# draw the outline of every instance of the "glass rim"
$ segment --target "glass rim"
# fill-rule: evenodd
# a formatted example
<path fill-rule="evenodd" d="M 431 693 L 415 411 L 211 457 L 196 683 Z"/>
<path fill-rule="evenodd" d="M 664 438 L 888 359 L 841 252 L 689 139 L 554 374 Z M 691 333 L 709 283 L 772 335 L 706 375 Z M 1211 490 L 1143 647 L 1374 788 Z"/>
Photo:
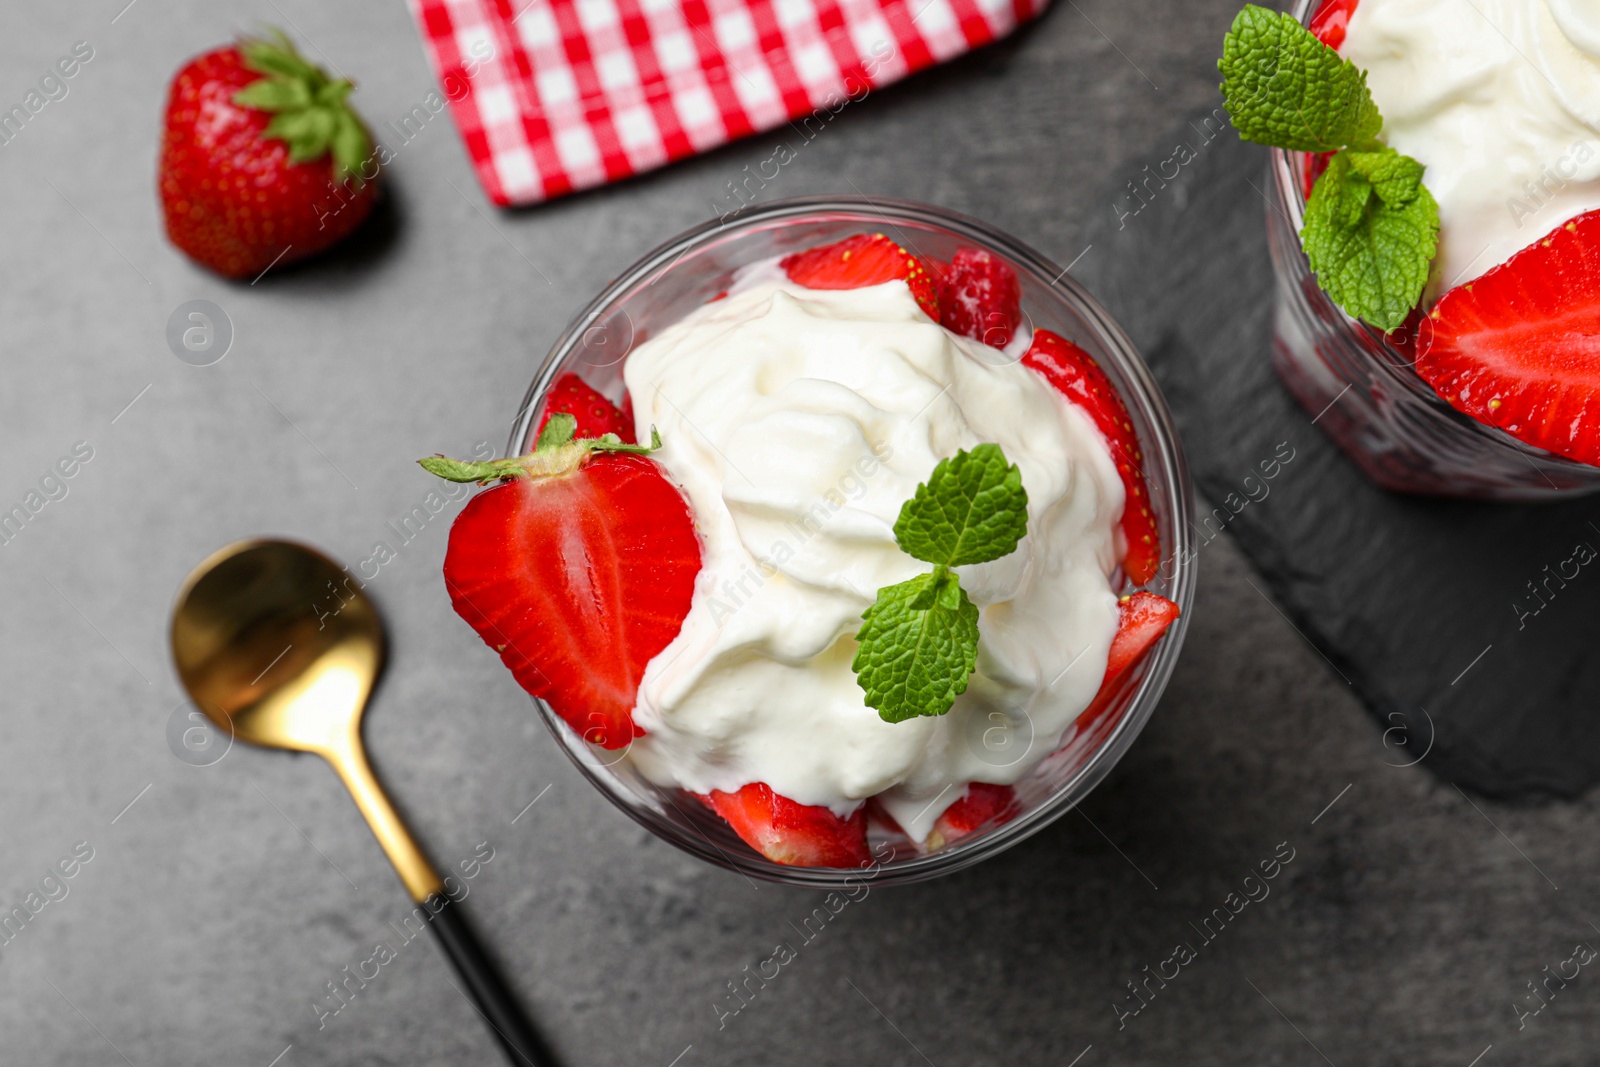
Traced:
<path fill-rule="evenodd" d="M 1142 440 L 1147 480 L 1167 489 L 1160 502 L 1171 516 L 1172 544 L 1164 549 L 1163 568 L 1171 561 L 1170 594 L 1181 613 L 1143 666 L 1137 685 L 1123 697 L 1123 716 L 1075 772 L 1046 799 L 1010 821 L 941 850 L 862 869 L 785 866 L 757 854 L 730 856 L 707 838 L 666 832 L 623 798 L 595 770 L 592 751 L 544 702 L 534 697 L 546 726 L 581 773 L 610 801 L 658 837 L 717 866 L 763 880 L 811 888 L 834 889 L 866 881 L 875 886 L 923 881 L 975 864 L 1025 840 L 1077 805 L 1120 761 L 1149 720 L 1176 667 L 1191 612 L 1197 579 L 1192 541 L 1193 489 L 1175 421 L 1150 371 L 1130 339 L 1095 298 L 1064 269 L 1026 245 L 976 219 L 932 205 L 886 197 L 818 196 L 778 200 L 695 226 L 651 250 L 615 278 L 567 326 L 538 367 L 513 423 L 506 455 L 520 454 L 529 443 L 539 405 L 561 366 L 589 331 L 620 299 L 663 276 L 688 253 L 721 238 L 812 217 L 847 220 L 857 218 L 865 225 L 894 227 L 896 222 L 932 224 L 996 253 L 1035 278 L 1089 326 L 1125 388 L 1118 392 L 1154 439 Z"/>

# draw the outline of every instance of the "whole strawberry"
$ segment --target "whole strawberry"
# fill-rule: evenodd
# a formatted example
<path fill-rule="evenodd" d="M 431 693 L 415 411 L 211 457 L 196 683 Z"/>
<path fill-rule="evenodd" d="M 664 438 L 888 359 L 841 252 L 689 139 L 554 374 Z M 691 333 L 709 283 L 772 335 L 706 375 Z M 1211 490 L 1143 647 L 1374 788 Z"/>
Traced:
<path fill-rule="evenodd" d="M 178 72 L 170 87 L 158 173 L 165 224 L 170 240 L 198 262 L 229 278 L 255 277 L 266 269 L 312 256 L 336 244 L 360 225 L 370 212 L 377 194 L 378 163 L 367 128 L 346 102 L 352 83 L 329 78 L 324 71 L 303 59 L 283 33 L 273 30 L 271 39 L 249 38 L 197 57 Z"/>

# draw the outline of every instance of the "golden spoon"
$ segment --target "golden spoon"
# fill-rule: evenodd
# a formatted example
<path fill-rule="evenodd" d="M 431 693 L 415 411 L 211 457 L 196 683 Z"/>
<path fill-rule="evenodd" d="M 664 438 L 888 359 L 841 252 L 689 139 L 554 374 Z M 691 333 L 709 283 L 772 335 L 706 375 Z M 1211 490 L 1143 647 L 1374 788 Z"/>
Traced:
<path fill-rule="evenodd" d="M 384 629 L 369 599 L 332 560 L 307 547 L 285 541 L 246 541 L 223 548 L 196 567 L 182 585 L 172 615 L 171 644 L 177 672 L 195 705 L 216 725 L 239 739 L 261 746 L 316 753 L 337 771 L 414 901 L 423 906 L 442 947 L 513 1063 L 544 1067 L 552 1062 L 446 895 L 442 879 L 416 843 L 371 770 L 361 738 L 360 720 L 384 660 Z"/>

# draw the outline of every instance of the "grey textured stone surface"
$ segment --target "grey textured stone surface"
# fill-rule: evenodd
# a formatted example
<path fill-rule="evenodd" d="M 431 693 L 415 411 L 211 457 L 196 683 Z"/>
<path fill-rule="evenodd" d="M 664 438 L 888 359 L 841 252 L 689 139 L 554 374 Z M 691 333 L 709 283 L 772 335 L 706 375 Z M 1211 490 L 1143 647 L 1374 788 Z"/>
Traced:
<path fill-rule="evenodd" d="M 203 769 L 174 759 L 165 732 L 181 697 L 163 647 L 170 596 L 190 565 L 232 537 L 292 534 L 355 561 L 428 491 L 411 458 L 500 440 L 534 362 L 573 311 L 640 252 L 706 216 L 725 181 L 772 150 L 763 137 L 655 175 L 529 212 L 494 213 L 474 186 L 454 131 L 439 119 L 402 150 L 392 168 L 393 216 L 350 255 L 239 287 L 216 282 L 165 245 L 151 180 L 162 90 L 179 61 L 259 19 L 288 24 L 362 84 L 355 99 L 375 125 L 407 112 L 431 82 L 402 4 L 98 2 L 4 7 L 0 99 L 14 101 L 76 40 L 91 41 L 96 57 L 0 156 L 5 284 L 0 290 L 0 501 L 18 500 L 78 440 L 95 456 L 0 556 L 4 594 L 5 745 L 0 746 L 0 903 L 18 902 L 79 840 L 95 850 L 69 887 L 0 951 L 0 1025 L 7 1064 L 492 1064 L 497 1054 L 433 947 L 414 943 L 322 1030 L 310 1006 L 341 968 L 366 957 L 406 912 L 404 895 L 332 774 L 313 760 L 239 749 Z M 407 544 L 371 585 L 393 629 L 393 665 L 367 726 L 374 761 L 433 855 L 450 866 L 487 840 L 496 850 L 466 905 L 568 1064 L 1111 1064 L 1514 1064 L 1592 1063 L 1600 1005 L 1586 973 L 1519 1029 L 1511 1002 L 1596 932 L 1593 796 L 1535 808 L 1473 802 L 1420 767 L 1403 770 L 1349 690 L 1289 626 L 1226 538 L 1208 545 L 1187 650 L 1164 704 L 1128 758 L 1076 814 L 977 870 L 853 903 L 722 1030 L 713 1005 L 819 902 L 814 894 L 746 882 L 657 844 L 588 788 L 546 737 L 516 685 L 451 613 L 438 577 L 444 518 Z M 1084 251 L 1088 221 L 1115 210 L 1100 191 L 1156 159 L 1161 132 L 1212 97 L 1212 60 L 1233 1 L 1066 0 L 1018 38 L 854 105 L 786 169 L 770 196 L 856 191 L 936 201 L 1018 233 L 1065 264 Z M 214 367 L 188 367 L 166 350 L 168 314 L 195 297 L 221 304 L 236 328 L 232 351 Z M 1193 928 L 1283 842 L 1295 858 L 1208 946 Z M 1184 939 L 1199 955 L 1119 1031 L 1115 1006 Z"/>

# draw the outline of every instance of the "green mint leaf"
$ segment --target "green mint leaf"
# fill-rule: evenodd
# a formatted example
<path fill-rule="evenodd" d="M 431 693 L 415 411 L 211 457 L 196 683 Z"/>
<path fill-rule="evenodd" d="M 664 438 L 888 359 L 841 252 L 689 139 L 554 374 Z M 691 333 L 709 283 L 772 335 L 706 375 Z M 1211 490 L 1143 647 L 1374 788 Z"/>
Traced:
<path fill-rule="evenodd" d="M 1349 314 L 1387 332 L 1400 326 L 1418 301 L 1429 277 L 1429 266 L 1437 248 L 1439 223 L 1438 206 L 1422 182 L 1423 165 L 1386 147 L 1380 151 L 1346 151 L 1336 154 L 1314 187 L 1306 208 L 1302 239 L 1309 262 L 1322 288 Z"/>
<path fill-rule="evenodd" d="M 978 640 L 978 610 L 961 588 L 956 575 L 941 566 L 935 571 L 880 590 L 876 600 L 863 615 L 864 623 L 857 635 L 858 649 L 852 664 L 866 701 L 888 723 L 920 717 L 946 714 L 957 696 L 964 692 L 975 666 Z"/>
<path fill-rule="evenodd" d="M 1352 169 L 1366 179 L 1380 200 L 1393 205 L 1402 206 L 1412 201 L 1423 188 L 1424 166 L 1416 160 L 1389 148 L 1381 148 L 1375 151 L 1350 150 L 1343 153 Z"/>
<path fill-rule="evenodd" d="M 1225 39 L 1223 56 L 1219 62 L 1225 106 L 1242 138 L 1292 151 L 1327 152 L 1347 147 L 1373 149 L 1383 121 L 1366 85 L 1366 74 L 1320 41 L 1291 16 L 1248 4 L 1238 15 Z"/>
<path fill-rule="evenodd" d="M 1027 529 L 1027 497 L 1018 467 L 1009 464 L 999 445 L 985 443 L 939 462 L 928 479 L 903 506 L 893 529 L 901 549 L 918 559 L 938 565 L 958 566 L 996 560 L 1014 551 Z"/>
<path fill-rule="evenodd" d="M 867 702 L 887 722 L 945 714 L 966 687 L 976 664 L 979 613 L 950 567 L 992 561 L 1014 552 L 1027 531 L 1027 498 L 1017 466 L 1009 464 L 1000 446 L 986 443 L 939 462 L 926 482 L 918 486 L 912 499 L 904 503 L 894 527 L 898 545 L 911 556 L 935 564 L 933 572 L 879 590 L 874 603 L 865 611 L 852 666 Z"/>

